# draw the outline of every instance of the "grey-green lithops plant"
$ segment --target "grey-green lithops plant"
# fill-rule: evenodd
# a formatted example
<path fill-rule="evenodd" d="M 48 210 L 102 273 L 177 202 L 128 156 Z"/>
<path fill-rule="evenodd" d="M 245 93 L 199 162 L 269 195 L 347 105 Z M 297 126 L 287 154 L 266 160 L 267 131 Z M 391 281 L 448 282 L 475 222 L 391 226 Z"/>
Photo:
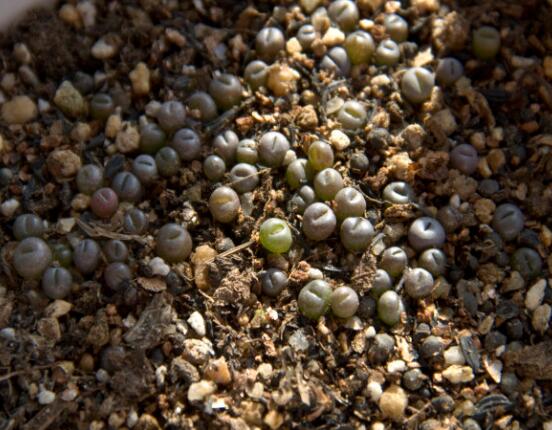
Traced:
<path fill-rule="evenodd" d="M 458 59 L 451 57 L 446 57 L 439 60 L 436 69 L 436 79 L 438 83 L 445 86 L 449 86 L 453 84 L 463 75 L 464 71 L 463 65 Z"/>
<path fill-rule="evenodd" d="M 372 36 L 367 32 L 359 30 L 352 33 L 347 36 L 344 46 L 350 60 L 353 65 L 366 64 L 370 62 L 375 51 L 375 45 Z"/>
<path fill-rule="evenodd" d="M 203 171 L 206 177 L 210 180 L 214 182 L 219 181 L 223 178 L 226 171 L 226 164 L 224 160 L 220 156 L 212 154 L 205 158 L 203 165 Z"/>
<path fill-rule="evenodd" d="M 434 283 L 434 279 L 430 272 L 422 268 L 406 269 L 404 280 L 405 280 L 405 291 L 411 298 L 418 299 L 426 297 L 430 295 L 432 291 Z"/>
<path fill-rule="evenodd" d="M 399 247 L 395 246 L 386 249 L 382 254 L 380 263 L 380 267 L 388 273 L 393 277 L 397 277 L 401 275 L 406 267 L 408 263 L 408 258 L 406 252 Z"/>
<path fill-rule="evenodd" d="M 426 69 L 421 67 L 414 67 L 407 70 L 402 77 L 400 84 L 402 94 L 410 103 L 419 104 L 429 100 L 433 89 L 435 85 L 435 77 L 433 73 Z"/>
<path fill-rule="evenodd" d="M 112 97 L 108 94 L 102 93 L 96 93 L 92 98 L 90 104 L 90 113 L 92 118 L 103 121 L 107 119 L 115 110 L 115 104 Z"/>
<path fill-rule="evenodd" d="M 400 316 L 403 309 L 403 305 L 400 296 L 394 291 L 390 290 L 383 293 L 379 298 L 377 304 L 377 310 L 378 316 L 382 322 L 390 326 L 396 325 L 400 320 Z"/>
<path fill-rule="evenodd" d="M 384 26 L 387 32 L 393 41 L 399 43 L 403 42 L 407 40 L 409 31 L 408 24 L 406 20 L 400 16 L 396 14 L 390 14 L 385 16 L 384 21 Z"/>
<path fill-rule="evenodd" d="M 473 146 L 469 144 L 461 144 L 454 147 L 450 154 L 450 162 L 452 167 L 458 170 L 467 175 L 470 175 L 476 171 L 479 161 L 477 150 Z"/>
<path fill-rule="evenodd" d="M 316 202 L 307 207 L 303 215 L 303 223 L 302 228 L 306 237 L 312 240 L 319 241 L 327 239 L 335 230 L 337 222 L 335 214 L 329 206 L 323 203 Z"/>
<path fill-rule="evenodd" d="M 286 181 L 292 190 L 296 189 L 306 184 L 312 180 L 314 172 L 307 159 L 300 158 L 291 162 L 288 166 L 286 170 Z"/>
<path fill-rule="evenodd" d="M 258 155 L 257 143 L 252 139 L 242 139 L 238 144 L 236 151 L 236 158 L 239 163 L 257 164 L 259 156 Z"/>
<path fill-rule="evenodd" d="M 163 103 L 157 113 L 157 119 L 161 128 L 167 133 L 171 133 L 178 129 L 183 127 L 185 123 L 186 119 L 186 111 L 184 105 L 179 101 L 172 100 Z"/>
<path fill-rule="evenodd" d="M 41 285 L 44 292 L 49 299 L 63 299 L 70 294 L 73 280 L 70 271 L 62 267 L 50 267 L 43 273 Z"/>
<path fill-rule="evenodd" d="M 363 105 L 359 102 L 355 100 L 348 100 L 343 104 L 339 110 L 337 117 L 338 120 L 345 129 L 350 130 L 357 130 L 362 128 L 365 126 L 367 119 L 367 115 L 366 110 Z"/>
<path fill-rule="evenodd" d="M 509 203 L 505 203 L 498 206 L 495 211 L 492 221 L 492 226 L 494 229 L 504 240 L 509 241 L 517 237 L 523 228 L 525 220 L 522 212 L 516 205 Z"/>
<path fill-rule="evenodd" d="M 262 292 L 266 295 L 270 297 L 276 297 L 285 289 L 288 284 L 288 277 L 286 273 L 281 270 L 274 268 L 269 269 L 261 272 L 259 276 L 261 283 Z"/>
<path fill-rule="evenodd" d="M 249 63 L 246 67 L 244 71 L 244 78 L 247 83 L 251 88 L 252 90 L 256 90 L 261 87 L 265 87 L 267 83 L 269 69 L 267 64 L 260 60 L 256 60 Z"/>
<path fill-rule="evenodd" d="M 299 42 L 304 50 L 308 51 L 311 47 L 313 43 L 317 36 L 314 26 L 308 24 L 304 24 L 306 25 L 301 26 L 297 32 L 296 37 Z"/>
<path fill-rule="evenodd" d="M 199 157 L 202 147 L 200 136 L 193 130 L 188 128 L 184 128 L 177 131 L 173 137 L 170 146 L 177 152 L 180 159 L 184 161 L 191 161 L 196 159 Z"/>
<path fill-rule="evenodd" d="M 17 240 L 21 240 L 30 237 L 40 237 L 46 232 L 47 226 L 46 222 L 38 216 L 34 214 L 22 214 L 17 217 L 13 225 L 13 232 L 14 236 Z"/>
<path fill-rule="evenodd" d="M 355 290 L 347 286 L 342 286 L 337 288 L 331 293 L 330 300 L 330 305 L 334 315 L 340 318 L 350 318 L 355 314 L 359 306 L 359 297 Z"/>
<path fill-rule="evenodd" d="M 143 211 L 137 208 L 129 208 L 126 212 L 123 218 L 123 228 L 125 233 L 133 235 L 139 235 L 146 234 L 149 223 L 147 216 Z"/>
<path fill-rule="evenodd" d="M 114 239 L 110 239 L 103 247 L 103 252 L 108 262 L 126 262 L 129 256 L 129 252 L 128 248 L 124 242 L 120 240 Z"/>
<path fill-rule="evenodd" d="M 77 174 L 76 179 L 76 184 L 79 191 L 84 194 L 91 195 L 98 189 L 102 186 L 104 180 L 103 171 L 100 167 L 93 164 L 86 164 L 80 168 Z"/>
<path fill-rule="evenodd" d="M 428 248 L 432 248 L 433 247 L 438 248 L 442 247 L 445 241 L 446 237 L 444 229 L 440 223 L 436 219 L 429 217 L 421 217 L 414 221 L 409 228 L 408 239 L 411 246 L 417 251 L 422 251 Z"/>
<path fill-rule="evenodd" d="M 111 187 L 116 193 L 120 200 L 129 202 L 133 203 L 137 203 L 141 198 L 143 194 L 143 188 L 138 178 L 133 174 L 129 172 L 120 172 L 115 175 L 112 182 Z"/>
<path fill-rule="evenodd" d="M 337 192 L 334 198 L 335 207 L 335 212 L 337 219 L 341 221 L 349 217 L 363 217 L 366 210 L 366 201 L 363 195 L 357 190 L 351 187 L 345 187 Z"/>
<path fill-rule="evenodd" d="M 13 256 L 13 265 L 17 273 L 24 279 L 39 279 L 50 264 L 52 260 L 52 253 L 49 247 L 45 241 L 36 237 L 27 237 L 20 242 L 15 249 Z"/>
<path fill-rule="evenodd" d="M 501 42 L 500 34 L 496 28 L 489 26 L 483 26 L 473 31 L 472 38 L 472 46 L 474 55 L 481 60 L 491 60 L 498 54 Z"/>
<path fill-rule="evenodd" d="M 422 253 L 418 259 L 418 265 L 423 268 L 427 270 L 434 276 L 439 276 L 445 273 L 447 264 L 447 258 L 444 252 L 440 249 L 433 248 L 429 248 Z"/>
<path fill-rule="evenodd" d="M 216 104 L 214 100 L 208 93 L 201 91 L 197 91 L 189 97 L 186 103 L 190 110 L 198 112 L 200 120 L 206 122 L 214 120 L 217 116 L 218 112 Z"/>
<path fill-rule="evenodd" d="M 317 196 L 321 199 L 327 201 L 331 200 L 334 198 L 338 191 L 342 189 L 344 185 L 342 176 L 338 171 L 332 168 L 327 168 L 317 173 L 314 179 L 314 188 Z"/>
<path fill-rule="evenodd" d="M 259 231 L 259 237 L 261 245 L 269 252 L 277 254 L 286 253 L 290 248 L 293 241 L 291 231 L 286 221 L 276 218 L 269 218 L 261 224 Z"/>
<path fill-rule="evenodd" d="M 333 72 L 337 76 L 342 77 L 347 77 L 350 73 L 351 67 L 351 63 L 346 50 L 339 46 L 337 46 L 330 49 L 320 62 L 320 67 L 321 69 Z"/>
<path fill-rule="evenodd" d="M 334 153 L 332 147 L 327 143 L 323 141 L 319 140 L 314 142 L 309 146 L 308 151 L 308 158 L 309 164 L 315 171 L 319 171 L 333 166 L 334 160 Z"/>
<path fill-rule="evenodd" d="M 262 135 L 259 142 L 258 147 L 259 160 L 261 164 L 270 167 L 280 167 L 283 163 L 287 152 L 290 148 L 290 144 L 287 138 L 282 133 L 275 131 L 271 131 Z"/>
<path fill-rule="evenodd" d="M 394 65 L 399 61 L 400 57 L 400 50 L 398 45 L 394 41 L 390 39 L 385 40 L 381 41 L 376 50 L 375 55 L 375 62 L 379 65 L 386 66 L 390 66 Z"/>
<path fill-rule="evenodd" d="M 340 229 L 340 238 L 343 245 L 347 250 L 354 253 L 363 252 L 368 248 L 375 234 L 374 228 L 369 220 L 361 217 L 347 217 L 342 223 Z"/>
<path fill-rule="evenodd" d="M 231 169 L 229 177 L 231 187 L 235 189 L 238 193 L 242 194 L 251 191 L 255 189 L 259 183 L 259 176 L 258 169 L 253 165 L 245 163 L 238 163 Z"/>
<path fill-rule="evenodd" d="M 145 185 L 149 185 L 158 179 L 158 172 L 157 165 L 154 158 L 150 155 L 146 154 L 141 154 L 135 158 L 132 164 L 132 171 L 137 178 Z"/>
<path fill-rule="evenodd" d="M 382 269 L 377 269 L 371 285 L 370 293 L 373 297 L 377 299 L 385 292 L 392 289 L 393 285 L 393 281 L 391 277 L 388 272 Z"/>
<path fill-rule="evenodd" d="M 307 185 L 303 185 L 297 191 L 291 198 L 288 203 L 288 211 L 299 214 L 303 214 L 307 208 L 317 200 L 315 192 L 313 188 Z"/>
<path fill-rule="evenodd" d="M 158 256 L 171 263 L 175 263 L 183 261 L 191 254 L 193 244 L 191 236 L 186 229 L 179 225 L 174 223 L 169 223 L 161 227 L 156 236 L 156 252 Z"/>
<path fill-rule="evenodd" d="M 414 198 L 414 192 L 410 186 L 410 185 L 405 182 L 399 181 L 389 183 L 384 189 L 383 192 L 383 199 L 388 202 L 394 204 L 407 204 L 412 202 Z"/>
<path fill-rule="evenodd" d="M 297 299 L 299 311 L 308 318 L 313 320 L 317 320 L 327 312 L 330 306 L 330 297 L 332 293 L 332 288 L 325 280 L 312 280 L 302 288 Z"/>
<path fill-rule="evenodd" d="M 111 290 L 116 291 L 120 291 L 122 283 L 131 279 L 132 275 L 131 271 L 128 265 L 122 262 L 115 262 L 108 264 L 104 270 L 104 280 L 106 284 Z"/>
<path fill-rule="evenodd" d="M 275 27 L 265 27 L 258 32 L 256 38 L 256 52 L 260 59 L 269 62 L 271 62 L 275 60 L 280 52 L 284 49 L 286 41 L 283 32 L 279 29 Z"/>
<path fill-rule="evenodd" d="M 357 25 L 359 18 L 359 12 L 356 3 L 350 0 L 336 0 L 331 3 L 328 8 L 328 14 L 331 20 L 337 24 L 343 31 L 352 31 Z"/>
<path fill-rule="evenodd" d="M 165 145 L 167 136 L 164 130 L 157 124 L 152 122 L 144 125 L 140 128 L 140 139 L 139 143 L 140 151 L 147 154 L 154 154 Z"/>
<path fill-rule="evenodd" d="M 209 199 L 208 205 L 211 213 L 216 221 L 224 223 L 229 223 L 235 220 L 238 215 L 241 206 L 238 194 L 231 188 L 226 186 L 221 186 L 214 190 Z"/>
<path fill-rule="evenodd" d="M 234 75 L 223 73 L 224 74 L 216 73 L 209 86 L 209 92 L 212 97 L 219 108 L 223 110 L 227 110 L 240 103 L 242 98 L 243 88 L 238 78 Z"/>
<path fill-rule="evenodd" d="M 226 130 L 214 138 L 213 143 L 214 152 L 224 160 L 227 166 L 230 166 L 235 163 L 237 150 L 239 143 L 239 139 L 237 135 L 234 131 L 230 130 Z"/>
<path fill-rule="evenodd" d="M 511 263 L 512 269 L 518 271 L 525 280 L 530 280 L 538 276 L 542 273 L 542 260 L 539 254 L 531 248 L 523 247 L 514 252 L 511 258 Z"/>
<path fill-rule="evenodd" d="M 73 253 L 73 262 L 78 271 L 84 275 L 88 275 L 93 273 L 99 265 L 101 258 L 101 251 L 100 247 L 96 241 L 92 239 L 83 239 L 76 246 Z"/>

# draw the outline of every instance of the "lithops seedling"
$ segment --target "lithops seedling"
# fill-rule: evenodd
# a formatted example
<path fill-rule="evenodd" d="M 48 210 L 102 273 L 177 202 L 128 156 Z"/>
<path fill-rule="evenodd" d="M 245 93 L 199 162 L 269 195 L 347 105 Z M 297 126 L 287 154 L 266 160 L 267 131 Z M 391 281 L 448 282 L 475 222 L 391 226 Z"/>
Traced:
<path fill-rule="evenodd" d="M 317 320 L 326 313 L 330 306 L 330 297 L 332 293 L 332 288 L 325 280 L 312 280 L 302 288 L 297 299 L 299 311 L 309 319 Z"/>

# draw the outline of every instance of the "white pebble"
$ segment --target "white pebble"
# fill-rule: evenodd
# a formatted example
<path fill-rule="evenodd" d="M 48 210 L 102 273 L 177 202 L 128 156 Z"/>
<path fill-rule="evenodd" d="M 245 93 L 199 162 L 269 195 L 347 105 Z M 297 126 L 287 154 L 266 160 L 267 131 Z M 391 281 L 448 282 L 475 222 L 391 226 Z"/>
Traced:
<path fill-rule="evenodd" d="M 85 27 L 90 27 L 94 25 L 96 21 L 96 16 L 97 10 L 95 5 L 90 1 L 81 1 L 76 7 L 80 15 L 82 20 Z"/>
<path fill-rule="evenodd" d="M 309 346 L 309 342 L 303 330 L 304 329 L 298 329 L 289 337 L 288 342 L 291 347 L 296 351 L 303 351 L 307 350 Z"/>
<path fill-rule="evenodd" d="M 198 311 L 194 311 L 187 320 L 188 323 L 197 334 L 202 337 L 206 335 L 206 326 L 205 321 L 202 315 Z"/>
<path fill-rule="evenodd" d="M 369 326 L 371 327 L 368 327 L 365 334 L 366 334 L 366 338 L 370 339 L 375 337 L 377 333 L 375 327 L 373 326 Z"/>
<path fill-rule="evenodd" d="M 0 212 L 3 216 L 7 217 L 11 217 L 18 209 L 20 206 L 20 204 L 18 200 L 14 198 L 4 201 L 0 206 Z"/>
<path fill-rule="evenodd" d="M 39 98 L 38 101 L 38 109 L 40 113 L 46 113 L 50 111 L 51 109 L 51 104 L 46 100 Z"/>
<path fill-rule="evenodd" d="M 100 38 L 91 48 L 91 53 L 94 58 L 102 60 L 106 60 L 112 58 L 116 54 L 117 50 L 115 46 L 109 44 L 104 38 Z"/>
<path fill-rule="evenodd" d="M 406 371 L 407 367 L 406 368 L 406 363 L 402 360 L 395 360 L 387 363 L 387 371 L 391 374 L 401 373 Z"/>
<path fill-rule="evenodd" d="M 110 378 L 108 372 L 104 369 L 99 369 L 96 373 L 96 378 L 98 381 L 99 382 L 104 383 L 108 382 L 109 378 Z"/>
<path fill-rule="evenodd" d="M 38 400 L 39 404 L 43 405 L 47 405 L 52 403 L 55 400 L 56 396 L 54 392 L 48 390 L 44 390 L 39 392 L 38 396 Z"/>
<path fill-rule="evenodd" d="M 159 257 L 155 257 L 148 264 L 154 275 L 165 276 L 167 276 L 170 271 L 170 266 L 166 264 L 164 260 L 163 259 Z"/>
<path fill-rule="evenodd" d="M 383 391 L 382 390 L 381 384 L 378 383 L 378 382 L 372 381 L 368 383 L 367 388 L 368 397 L 373 401 L 376 402 L 380 399 L 381 396 Z"/>
<path fill-rule="evenodd" d="M 165 383 L 166 376 L 168 371 L 167 367 L 164 365 L 160 366 L 155 369 L 156 382 L 158 388 L 163 388 Z"/>
<path fill-rule="evenodd" d="M 346 149 L 350 146 L 350 139 L 346 134 L 339 130 L 333 130 L 330 135 L 330 142 L 336 150 L 337 151 L 342 151 Z"/>
<path fill-rule="evenodd" d="M 534 329 L 542 334 L 548 329 L 550 318 L 552 313 L 552 309 L 550 305 L 546 304 L 540 306 L 533 312 L 532 323 Z"/>
<path fill-rule="evenodd" d="M 133 428 L 137 423 L 139 418 L 137 413 L 134 409 L 130 409 L 130 410 L 127 417 L 126 423 L 129 428 Z"/>
<path fill-rule="evenodd" d="M 469 382 L 473 380 L 474 376 L 472 368 L 468 366 L 452 365 L 446 369 L 442 373 L 443 377 L 453 384 L 457 384 Z"/>
<path fill-rule="evenodd" d="M 206 397 L 212 394 L 216 391 L 216 384 L 212 381 L 202 380 L 196 383 L 192 383 L 189 387 L 187 395 L 190 402 L 198 401 L 202 401 Z"/>
<path fill-rule="evenodd" d="M 78 395 L 78 390 L 74 388 L 69 388 L 65 390 L 60 394 L 60 398 L 64 401 L 69 402 L 74 400 Z"/>
<path fill-rule="evenodd" d="M 364 325 L 362 321 L 357 315 L 351 317 L 346 320 L 344 325 L 345 327 L 354 331 L 359 331 L 363 329 Z"/>
<path fill-rule="evenodd" d="M 310 280 L 319 280 L 323 279 L 323 273 L 320 269 L 314 268 L 310 268 L 308 272 L 309 281 Z"/>
<path fill-rule="evenodd" d="M 1 337 L 9 341 L 15 341 L 16 339 L 16 333 L 14 328 L 10 327 L 3 328 L 5 329 L 0 330 L 0 337 Z"/>
<path fill-rule="evenodd" d="M 534 284 L 530 287 L 527 293 L 525 301 L 525 305 L 528 310 L 534 311 L 537 307 L 541 305 L 544 295 L 546 287 L 546 280 L 540 279 Z"/>
<path fill-rule="evenodd" d="M 464 365 L 465 363 L 465 358 L 461 349 L 459 346 L 451 346 L 451 347 L 446 350 L 445 349 L 444 356 L 445 362 L 447 365 L 451 365 L 455 364 L 460 365 Z"/>

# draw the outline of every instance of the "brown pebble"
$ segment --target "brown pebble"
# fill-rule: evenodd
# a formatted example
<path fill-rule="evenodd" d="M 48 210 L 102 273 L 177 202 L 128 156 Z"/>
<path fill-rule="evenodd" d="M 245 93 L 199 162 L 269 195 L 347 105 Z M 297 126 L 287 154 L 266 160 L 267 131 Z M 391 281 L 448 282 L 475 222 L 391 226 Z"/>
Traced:
<path fill-rule="evenodd" d="M 77 89 L 73 85 L 70 81 L 64 81 L 57 90 L 54 97 L 54 102 L 59 109 L 66 115 L 70 117 L 78 117 L 86 114 L 88 108 L 86 101 Z"/>
<path fill-rule="evenodd" d="M 216 250 L 215 250 L 208 245 L 201 245 L 196 248 L 194 253 L 191 258 L 192 262 L 194 266 L 194 281 L 197 287 L 201 290 L 207 290 L 210 286 L 208 271 L 208 263 L 214 259 L 217 254 Z"/>
<path fill-rule="evenodd" d="M 34 119 L 37 115 L 38 111 L 35 102 L 30 97 L 22 95 L 24 96 L 17 96 L 2 105 L 1 115 L 3 120 L 9 125 L 16 124 L 24 124 Z"/>
<path fill-rule="evenodd" d="M 56 180 L 61 181 L 74 177 L 82 165 L 81 158 L 71 150 L 59 150 L 57 149 L 50 153 L 47 159 L 47 166 L 49 171 Z"/>
<path fill-rule="evenodd" d="M 493 201 L 489 199 L 484 198 L 477 200 L 474 204 L 474 210 L 476 215 L 480 221 L 487 224 L 491 222 L 496 206 Z"/>
<path fill-rule="evenodd" d="M 124 154 L 132 152 L 139 148 L 140 138 L 140 134 L 137 128 L 126 121 L 122 126 L 122 127 L 117 134 L 115 144 L 118 151 Z"/>
<path fill-rule="evenodd" d="M 504 166 L 506 162 L 506 158 L 504 152 L 500 149 L 492 149 L 488 154 L 486 158 L 489 166 L 494 173 L 496 173 Z"/>
<path fill-rule="evenodd" d="M 207 365 L 204 371 L 204 377 L 215 382 L 218 384 L 226 384 L 230 383 L 232 379 L 232 375 L 228 365 L 224 357 L 219 357 L 221 358 L 211 360 Z"/>
<path fill-rule="evenodd" d="M 130 72 L 129 77 L 131 81 L 133 93 L 139 96 L 143 96 L 149 94 L 150 90 L 150 79 L 151 73 L 146 64 L 141 62 L 136 65 L 136 67 Z"/>
<path fill-rule="evenodd" d="M 384 416 L 395 421 L 401 421 L 404 417 L 405 411 L 408 404 L 408 398 L 403 389 L 398 386 L 389 386 L 381 396 L 379 400 L 379 406 Z"/>
<path fill-rule="evenodd" d="M 84 353 L 81 357 L 79 364 L 79 368 L 83 371 L 86 372 L 90 372 L 94 370 L 95 362 L 94 358 L 91 354 L 87 353 Z"/>

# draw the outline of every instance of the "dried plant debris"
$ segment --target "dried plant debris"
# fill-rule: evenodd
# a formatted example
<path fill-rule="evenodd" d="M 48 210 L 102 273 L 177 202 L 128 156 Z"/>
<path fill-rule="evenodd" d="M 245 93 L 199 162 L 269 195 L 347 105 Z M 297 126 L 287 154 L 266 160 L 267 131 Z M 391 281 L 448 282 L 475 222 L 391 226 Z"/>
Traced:
<path fill-rule="evenodd" d="M 552 12 L 550 1 L 316 0 L 253 2 L 221 0 L 152 1 L 59 0 L 53 9 L 36 10 L 0 37 L 0 407 L 0 429 L 305 429 L 552 429 L 552 346 L 550 323 L 552 316 L 552 173 L 552 39 L 548 28 Z"/>

